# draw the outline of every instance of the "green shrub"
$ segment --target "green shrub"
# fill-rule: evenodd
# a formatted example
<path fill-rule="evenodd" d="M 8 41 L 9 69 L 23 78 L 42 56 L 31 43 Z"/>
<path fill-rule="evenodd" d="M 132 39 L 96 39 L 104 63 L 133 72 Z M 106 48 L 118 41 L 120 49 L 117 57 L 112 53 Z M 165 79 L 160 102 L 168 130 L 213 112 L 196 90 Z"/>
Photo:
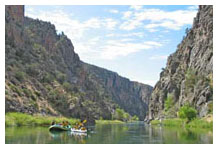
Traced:
<path fill-rule="evenodd" d="M 213 112 L 213 102 L 212 102 L 208 104 L 208 108 L 210 109 L 208 111 L 211 115 Z"/>
<path fill-rule="evenodd" d="M 50 83 L 54 81 L 54 76 L 53 76 L 50 74 L 46 73 L 45 76 L 44 76 L 42 81 L 45 83 Z"/>
<path fill-rule="evenodd" d="M 63 120 L 67 121 L 72 125 L 73 125 L 79 122 L 81 120 L 73 118 L 59 117 L 48 116 L 34 115 L 24 114 L 26 113 L 11 112 L 13 113 L 6 113 L 5 118 L 5 123 L 6 127 L 13 126 L 46 126 L 50 125 L 52 121 L 55 121 L 57 123 L 61 123 Z"/>
<path fill-rule="evenodd" d="M 41 93 L 39 91 L 35 91 L 36 96 L 39 97 L 41 96 Z"/>
<path fill-rule="evenodd" d="M 164 126 L 177 126 L 181 127 L 185 125 L 185 121 L 182 119 L 165 119 L 167 120 L 163 120 L 163 122 L 162 122 Z"/>
<path fill-rule="evenodd" d="M 162 123 L 158 120 L 152 120 L 150 123 L 153 125 L 158 125 Z"/>
<path fill-rule="evenodd" d="M 22 95 L 22 89 L 17 86 L 17 87 L 12 84 L 8 85 L 10 86 L 10 88 L 20 96 Z"/>
<path fill-rule="evenodd" d="M 124 116 L 124 110 L 122 109 L 117 108 L 115 111 L 114 116 L 113 114 L 113 119 L 122 120 L 123 120 Z"/>
<path fill-rule="evenodd" d="M 96 124 L 122 124 L 125 123 L 119 120 L 95 120 Z"/>
<path fill-rule="evenodd" d="M 15 74 L 16 79 L 20 80 L 18 81 L 23 81 L 25 77 L 25 73 L 20 71 L 17 71 Z"/>
<path fill-rule="evenodd" d="M 173 105 L 173 95 L 172 94 L 168 94 L 166 101 L 165 99 L 164 107 L 165 111 L 168 111 Z"/>
<path fill-rule="evenodd" d="M 56 76 L 58 81 L 62 84 L 65 82 L 67 76 L 65 76 L 67 75 L 60 72 L 57 72 Z"/>
<path fill-rule="evenodd" d="M 133 121 L 139 121 L 139 118 L 135 115 L 130 119 Z"/>
<path fill-rule="evenodd" d="M 209 74 L 208 78 L 209 80 L 209 84 L 212 91 L 213 91 L 213 74 Z"/>
<path fill-rule="evenodd" d="M 26 70 L 27 73 L 31 76 L 37 76 L 39 73 L 39 69 L 40 69 L 38 64 L 33 64 L 35 63 L 27 65 Z"/>
<path fill-rule="evenodd" d="M 124 113 L 123 118 L 124 121 L 129 121 L 130 119 L 130 115 L 128 113 Z"/>
<path fill-rule="evenodd" d="M 72 87 L 70 83 L 66 82 L 65 83 L 64 81 L 63 86 L 66 91 L 72 91 Z"/>
<path fill-rule="evenodd" d="M 25 88 L 24 87 L 23 91 L 27 97 L 31 97 L 32 95 L 32 93 L 29 89 Z"/>
<path fill-rule="evenodd" d="M 184 106 L 180 108 L 178 113 L 180 118 L 185 119 L 187 118 L 189 121 L 195 118 L 196 118 L 197 114 L 197 111 L 192 107 L 188 105 L 184 105 Z"/>
<path fill-rule="evenodd" d="M 213 121 L 209 122 L 205 121 L 206 120 L 196 118 L 191 121 L 188 123 L 183 119 L 174 118 L 172 119 L 165 119 L 161 121 L 157 120 L 152 120 L 151 123 L 153 125 L 161 125 L 159 124 L 169 127 L 178 127 L 193 128 L 199 128 L 203 129 L 201 128 L 208 129 L 213 129 Z"/>
<path fill-rule="evenodd" d="M 192 120 L 189 124 L 188 122 L 188 126 L 187 124 L 186 127 L 193 128 L 205 128 L 209 129 L 207 128 L 212 129 L 213 127 L 213 122 L 208 122 L 204 120 L 196 118 L 197 119 Z"/>
<path fill-rule="evenodd" d="M 194 87 L 198 80 L 198 76 L 197 78 L 195 71 L 191 69 L 188 69 L 188 70 L 185 75 L 185 81 L 186 79 L 185 84 L 186 90 L 190 89 L 194 89 Z"/>
<path fill-rule="evenodd" d="M 118 108 L 117 107 L 115 111 L 113 115 L 112 113 L 112 119 L 115 120 L 126 121 L 130 121 L 131 119 L 129 118 L 131 118 L 128 112 L 127 114 L 123 109 Z"/>

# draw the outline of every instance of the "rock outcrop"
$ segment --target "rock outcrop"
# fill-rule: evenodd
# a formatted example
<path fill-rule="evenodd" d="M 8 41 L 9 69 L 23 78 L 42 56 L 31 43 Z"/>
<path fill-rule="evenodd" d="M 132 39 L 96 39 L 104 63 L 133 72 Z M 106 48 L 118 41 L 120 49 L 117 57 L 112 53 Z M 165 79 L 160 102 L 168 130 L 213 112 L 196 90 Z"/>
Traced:
<path fill-rule="evenodd" d="M 80 60 L 78 54 L 75 53 L 73 45 L 64 33 L 60 34 L 56 34 L 55 26 L 51 23 L 24 17 L 24 6 L 6 6 L 6 47 L 5 51 L 6 55 L 6 72 L 5 76 L 6 80 L 5 86 L 6 90 L 6 112 L 13 111 L 23 112 L 32 114 L 37 113 L 56 115 L 62 115 L 70 117 L 74 117 L 92 119 L 98 119 L 102 117 L 105 119 L 111 119 L 111 115 L 118 106 L 123 109 L 131 115 L 136 115 L 141 119 L 143 119 L 148 110 L 148 99 L 150 98 L 152 87 L 148 85 L 130 81 L 129 79 L 119 76 L 118 74 L 99 67 L 87 64 Z"/>
<path fill-rule="evenodd" d="M 151 98 L 149 102 L 149 115 L 147 115 L 147 119 L 158 119 L 167 116 L 164 113 L 164 104 L 166 99 L 169 94 L 173 97 L 174 102 L 175 114 L 181 106 L 188 103 L 196 108 L 200 117 L 205 116 L 209 112 L 212 105 L 213 97 L 212 83 L 213 65 L 213 6 L 199 6 L 199 9 L 197 15 L 194 19 L 193 25 L 191 29 L 186 30 L 187 34 L 184 38 L 182 42 L 178 46 L 176 52 L 172 54 L 168 57 L 167 64 L 166 68 L 160 73 L 160 79 L 155 86 L 153 90 Z"/>

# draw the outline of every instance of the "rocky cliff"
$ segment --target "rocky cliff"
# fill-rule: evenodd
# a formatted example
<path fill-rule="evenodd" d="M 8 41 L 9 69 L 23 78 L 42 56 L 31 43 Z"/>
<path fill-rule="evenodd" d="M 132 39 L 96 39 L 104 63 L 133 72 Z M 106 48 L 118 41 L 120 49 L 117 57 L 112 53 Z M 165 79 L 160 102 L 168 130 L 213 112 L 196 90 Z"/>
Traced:
<path fill-rule="evenodd" d="M 5 86 L 6 112 L 13 111 L 23 112 L 32 114 L 37 113 L 55 115 L 62 115 L 70 117 L 74 117 L 92 119 L 99 119 L 101 116 L 105 119 L 111 119 L 111 116 L 116 108 L 119 107 L 123 109 L 131 115 L 136 115 L 141 119 L 143 119 L 148 110 L 148 100 L 151 94 L 152 88 L 151 86 L 131 81 L 129 79 L 119 76 L 117 73 L 82 62 L 77 54 L 75 53 L 73 45 L 64 33 L 58 35 L 56 32 L 55 26 L 51 23 L 24 17 L 24 6 L 6 6 L 6 16 L 5 20 L 6 24 L 5 55 L 6 70 L 5 77 Z"/>
<path fill-rule="evenodd" d="M 149 103 L 149 112 L 148 119 L 158 119 L 164 117 L 175 117 L 178 110 L 181 106 L 185 104 L 189 104 L 194 107 L 198 111 L 198 115 L 202 117 L 208 114 L 212 110 L 213 98 L 213 83 L 212 85 L 213 78 L 212 73 L 213 75 L 213 6 L 199 6 L 199 9 L 197 15 L 194 19 L 193 25 L 191 29 L 187 29 L 186 32 L 187 34 L 182 41 L 178 46 L 176 52 L 172 54 L 168 57 L 166 68 L 160 73 L 160 79 L 155 86 Z M 167 115 L 164 112 L 164 104 L 168 96 L 171 96 L 173 99 L 173 113 L 175 114 Z"/>

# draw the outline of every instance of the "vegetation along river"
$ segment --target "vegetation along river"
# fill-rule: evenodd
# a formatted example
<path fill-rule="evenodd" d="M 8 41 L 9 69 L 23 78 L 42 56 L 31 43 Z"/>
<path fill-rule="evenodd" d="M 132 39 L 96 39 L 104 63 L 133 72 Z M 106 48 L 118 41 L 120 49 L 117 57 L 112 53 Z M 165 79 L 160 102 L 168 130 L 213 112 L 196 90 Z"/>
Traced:
<path fill-rule="evenodd" d="M 90 126 L 88 134 L 84 135 L 80 134 L 75 134 L 71 132 L 49 132 L 48 127 L 6 127 L 6 134 L 5 143 L 8 144 L 10 143 L 15 144 L 19 143 L 24 144 L 33 144 L 37 143 L 42 144 L 56 144 L 54 143 L 63 144 L 115 144 L 159 144 L 164 143 L 171 144 L 184 143 L 190 144 L 203 143 L 209 144 L 213 143 L 213 134 L 212 130 L 196 129 L 192 129 L 172 127 L 156 126 L 150 126 L 142 122 L 132 122 L 134 123 L 114 124 L 99 124 L 94 126 Z"/>

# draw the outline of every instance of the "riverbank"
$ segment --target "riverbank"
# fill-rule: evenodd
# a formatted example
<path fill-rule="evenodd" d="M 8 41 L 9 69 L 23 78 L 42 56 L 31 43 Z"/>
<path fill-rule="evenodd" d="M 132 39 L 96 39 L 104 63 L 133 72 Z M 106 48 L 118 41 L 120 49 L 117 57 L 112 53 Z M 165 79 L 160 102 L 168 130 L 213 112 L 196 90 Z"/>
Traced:
<path fill-rule="evenodd" d="M 159 120 L 155 120 L 151 121 L 151 125 L 162 125 L 172 127 L 178 127 L 195 128 L 200 128 L 211 129 L 212 131 L 213 127 L 213 120 L 212 118 L 208 120 L 208 116 L 207 118 L 203 118 L 201 119 L 197 118 L 192 120 L 189 122 L 188 123 L 186 119 L 175 118 L 173 119 L 166 119 L 161 121 Z"/>
<path fill-rule="evenodd" d="M 124 124 L 125 122 L 118 120 L 95 120 L 96 124 Z"/>
<path fill-rule="evenodd" d="M 5 125 L 6 127 L 13 126 L 47 126 L 51 125 L 52 121 L 55 121 L 57 123 L 61 123 L 63 121 L 67 121 L 72 125 L 73 125 L 80 121 L 79 119 L 71 118 L 62 117 L 46 116 L 36 115 L 32 115 L 21 113 L 16 112 L 12 112 L 10 113 L 6 113 L 5 118 Z"/>

